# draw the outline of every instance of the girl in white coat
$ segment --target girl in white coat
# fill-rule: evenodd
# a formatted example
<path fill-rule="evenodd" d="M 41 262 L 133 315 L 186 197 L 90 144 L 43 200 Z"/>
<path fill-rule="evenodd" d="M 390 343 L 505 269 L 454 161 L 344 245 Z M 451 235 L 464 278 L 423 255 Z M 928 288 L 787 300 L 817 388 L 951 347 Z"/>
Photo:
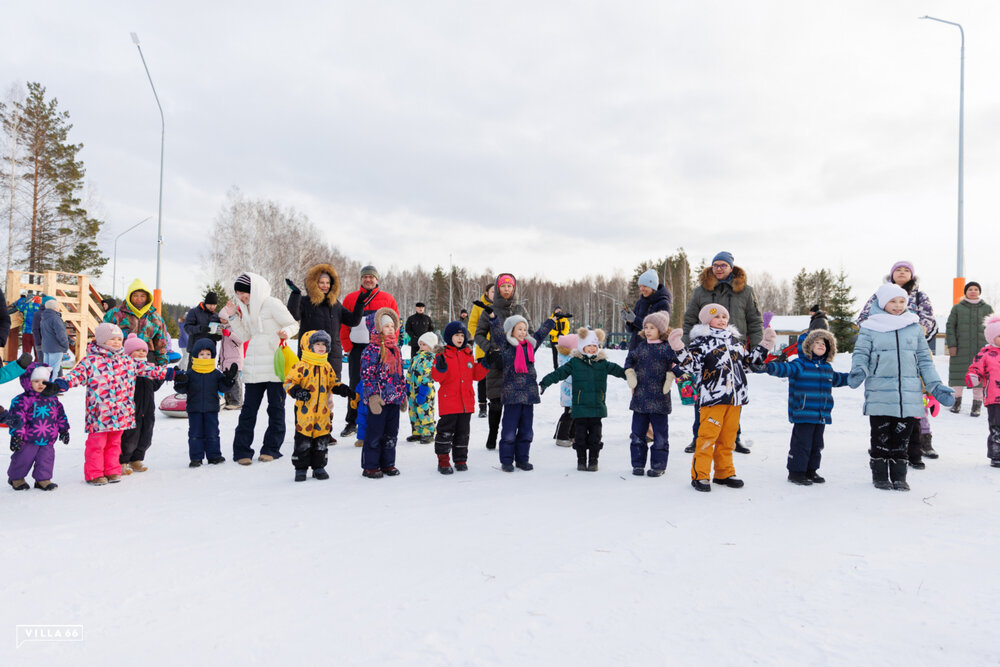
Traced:
<path fill-rule="evenodd" d="M 270 286 L 264 278 L 252 273 L 245 273 L 236 279 L 234 287 L 238 308 L 229 319 L 231 330 L 242 340 L 249 341 L 243 368 L 244 392 L 243 403 L 233 443 L 233 459 L 242 465 L 250 465 L 254 454 L 252 444 L 257 416 L 263 397 L 267 395 L 268 425 L 264 435 L 259 460 L 267 462 L 281 457 L 280 449 L 285 435 L 285 418 L 283 380 L 275 374 L 274 355 L 281 342 L 297 334 L 298 324 L 282 302 L 270 295 Z"/>

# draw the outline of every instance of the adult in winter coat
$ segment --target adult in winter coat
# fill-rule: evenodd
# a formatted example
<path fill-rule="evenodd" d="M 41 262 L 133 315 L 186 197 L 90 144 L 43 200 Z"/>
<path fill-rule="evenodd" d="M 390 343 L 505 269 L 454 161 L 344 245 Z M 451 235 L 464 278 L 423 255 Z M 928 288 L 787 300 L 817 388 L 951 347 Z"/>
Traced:
<path fill-rule="evenodd" d="M 342 373 L 344 348 L 341 339 L 341 326 L 354 327 L 361 323 L 364 303 L 355 301 L 354 311 L 348 309 L 339 300 L 341 285 L 338 273 L 332 265 L 324 263 L 312 266 L 307 272 L 304 283 L 305 287 L 305 295 L 291 280 L 285 280 L 291 291 L 287 303 L 287 308 L 300 325 L 300 335 L 299 354 L 301 359 L 302 350 L 301 337 L 307 331 L 325 331 L 331 336 L 332 342 L 327 355 L 328 361 L 340 382 L 344 380 Z"/>
<path fill-rule="evenodd" d="M 211 324 L 217 324 L 221 322 L 220 316 L 216 313 L 218 306 L 218 299 L 215 292 L 208 291 L 202 302 L 188 311 L 184 320 L 183 331 L 187 335 L 186 350 L 191 353 L 196 342 L 201 339 L 207 339 L 216 344 L 221 339 L 221 334 L 212 332 Z"/>
<path fill-rule="evenodd" d="M 485 289 L 478 302 L 474 303 L 469 319 L 468 330 L 472 336 L 476 335 L 479 321 L 483 313 L 483 306 L 492 307 L 496 289 L 495 284 L 490 284 Z M 483 418 L 487 417 L 487 405 L 488 401 L 486 379 L 484 378 L 478 381 L 476 393 L 479 407 L 478 417 Z M 474 355 L 477 362 L 484 358 L 487 350 L 475 344 Z M 476 340 L 472 340 L 473 345 Z"/>
<path fill-rule="evenodd" d="M 61 319 L 60 306 L 57 300 L 47 297 L 43 309 L 35 317 L 37 321 L 39 334 L 35 342 L 41 348 L 42 362 L 51 369 L 51 381 L 60 375 L 62 360 L 69 347 L 69 340 L 66 330 L 65 322 Z"/>
<path fill-rule="evenodd" d="M 659 283 L 657 271 L 650 269 L 641 274 L 637 282 L 640 296 L 632 310 L 624 309 L 622 315 L 625 322 L 626 330 L 632 334 L 629 343 L 628 349 L 632 351 L 639 342 L 645 316 L 654 312 L 670 312 L 671 306 L 671 295 L 664 285 Z"/>
<path fill-rule="evenodd" d="M 361 380 L 361 360 L 364 350 L 370 342 L 370 333 L 365 318 L 381 308 L 391 308 L 398 315 L 398 306 L 392 294 L 379 289 L 379 272 L 372 264 L 361 268 L 360 277 L 361 287 L 344 298 L 343 304 L 346 309 L 356 314 L 358 300 L 362 302 L 358 323 L 350 326 L 342 322 L 340 329 L 340 338 L 343 349 L 348 353 L 349 377 L 349 386 L 356 387 Z M 346 424 L 340 435 L 345 437 L 356 431 L 357 410 L 349 407 L 346 417 Z"/>
<path fill-rule="evenodd" d="M 415 304 L 415 313 L 411 314 L 407 319 L 404 326 L 405 333 L 409 336 L 411 352 L 410 358 L 414 359 L 419 351 L 418 340 L 424 333 L 432 332 L 434 329 L 432 320 L 425 312 L 425 305 L 422 301 Z"/>
<path fill-rule="evenodd" d="M 33 315 L 31 322 L 31 326 L 28 328 L 22 327 L 22 331 L 30 332 L 33 345 L 33 353 L 37 361 L 44 363 L 44 352 L 41 345 L 42 334 L 41 331 L 41 319 Z M 53 297 L 44 294 L 40 299 L 41 308 L 38 314 L 45 309 L 46 304 L 51 301 L 56 301 Z"/>
<path fill-rule="evenodd" d="M 751 286 L 747 284 L 747 273 L 740 267 L 735 266 L 733 255 L 727 251 L 721 251 L 713 259 L 711 265 L 704 270 L 699 278 L 699 284 L 694 290 L 685 310 L 683 326 L 683 341 L 688 342 L 692 327 L 699 324 L 699 314 L 704 306 L 714 303 L 724 306 L 730 314 L 730 326 L 734 326 L 747 342 L 748 349 L 752 349 L 760 343 L 763 335 L 763 320 L 756 296 Z M 750 450 L 741 443 L 741 429 L 737 435 L 734 451 L 740 453 L 747 454 Z M 699 426 L 699 410 L 695 409 L 694 433 L 697 433 Z M 694 452 L 697 434 L 684 452 Z"/>
<path fill-rule="evenodd" d="M 560 365 L 559 361 L 558 342 L 559 336 L 568 335 L 570 330 L 570 322 L 571 314 L 565 314 L 560 306 L 556 306 L 551 316 L 557 323 L 549 335 L 550 346 L 552 351 L 553 365 L 553 369 L 557 369 Z"/>
<path fill-rule="evenodd" d="M 899 261 L 892 265 L 890 272 L 885 278 L 885 283 L 898 285 L 907 292 L 907 310 L 917 315 L 919 322 L 923 330 L 930 349 L 930 353 L 933 354 L 938 330 L 937 324 L 929 297 L 919 289 L 919 282 L 911 262 L 905 261 Z M 868 300 L 862 309 L 856 321 L 859 326 L 866 320 L 877 298 L 877 294 L 873 294 Z"/>
<path fill-rule="evenodd" d="M 979 283 L 972 281 L 965 286 L 964 298 L 952 307 L 946 326 L 946 344 L 949 356 L 949 377 L 948 384 L 955 390 L 955 403 L 950 412 L 960 413 L 966 373 L 983 340 L 984 330 L 984 321 L 993 311 L 992 307 L 981 298 L 981 288 Z M 983 390 L 981 386 L 973 387 L 973 400 L 970 416 L 979 416 L 983 402 Z"/>
<path fill-rule="evenodd" d="M 119 306 L 110 310 L 105 314 L 104 321 L 118 325 L 126 334 L 133 333 L 146 342 L 149 348 L 149 362 L 159 366 L 168 363 L 166 354 L 168 337 L 166 324 L 152 303 L 152 293 L 140 279 L 135 279 L 127 290 L 125 298 Z"/>
<path fill-rule="evenodd" d="M 298 332 L 298 324 L 282 303 L 271 295 L 270 285 L 263 277 L 252 273 L 245 273 L 236 279 L 234 287 L 238 309 L 229 320 L 230 327 L 237 336 L 248 343 L 243 369 L 244 399 L 233 443 L 234 460 L 243 465 L 250 465 L 254 452 L 252 444 L 257 415 L 263 396 L 267 395 L 268 426 L 264 434 L 259 460 L 266 462 L 281 457 L 280 449 L 285 433 L 285 420 L 283 380 L 275 374 L 274 357 L 281 341 L 286 340 Z"/>
<path fill-rule="evenodd" d="M 810 308 L 810 321 L 808 329 L 810 332 L 818 329 L 829 330 L 829 325 L 826 314 L 817 303 Z"/>
<path fill-rule="evenodd" d="M 502 273 L 497 276 L 494 287 L 494 298 L 492 306 L 483 302 L 475 304 L 479 309 L 484 310 L 483 306 L 490 308 L 495 313 L 498 325 L 502 327 L 508 317 L 515 315 L 523 317 L 528 324 L 529 332 L 531 327 L 527 317 L 527 312 L 521 304 L 515 302 L 516 281 L 512 273 Z M 489 430 L 486 445 L 486 449 L 495 449 L 503 412 L 501 393 L 503 385 L 503 366 L 497 359 L 496 363 L 490 363 L 490 370 L 486 378 L 486 394 L 489 402 L 488 415 Z M 474 336 L 476 346 L 487 354 L 494 351 L 499 352 L 501 343 L 492 343 L 489 313 L 479 316 Z"/>

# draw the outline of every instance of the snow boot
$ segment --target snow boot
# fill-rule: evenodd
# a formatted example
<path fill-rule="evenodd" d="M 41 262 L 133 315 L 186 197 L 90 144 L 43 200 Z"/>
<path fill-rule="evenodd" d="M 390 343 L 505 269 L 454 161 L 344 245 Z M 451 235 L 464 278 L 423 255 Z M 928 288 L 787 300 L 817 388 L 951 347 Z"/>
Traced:
<path fill-rule="evenodd" d="M 961 412 L 962 398 L 957 396 L 953 405 L 950 409 L 950 412 L 957 414 Z"/>
<path fill-rule="evenodd" d="M 807 474 L 804 472 L 796 472 L 790 471 L 787 478 L 789 482 L 798 485 L 805 486 L 809 486 L 813 484 L 812 480 L 808 478 Z"/>
<path fill-rule="evenodd" d="M 519 469 L 525 471 L 530 471 L 534 469 L 534 465 L 528 462 L 524 462 L 522 463 L 515 463 L 515 466 Z"/>
<path fill-rule="evenodd" d="M 635 476 L 644 476 L 645 472 L 644 473 L 644 468 L 640 467 L 637 467 L 633 468 L 632 473 Z"/>
<path fill-rule="evenodd" d="M 454 470 L 451 466 L 450 458 L 448 454 L 438 454 L 438 465 L 437 469 L 440 474 L 447 475 L 453 474 Z"/>
<path fill-rule="evenodd" d="M 105 476 L 101 476 L 90 480 L 87 480 L 87 484 L 98 486 L 104 485 L 108 484 L 108 478 L 104 477 Z"/>
<path fill-rule="evenodd" d="M 366 469 L 363 472 L 363 477 L 374 479 L 378 479 L 383 477 L 383 474 L 381 470 L 376 469 L 372 470 Z"/>
<path fill-rule="evenodd" d="M 592 459 L 585 469 L 590 472 L 596 472 L 599 468 L 598 461 L 594 459 Z"/>
<path fill-rule="evenodd" d="M 806 471 L 806 478 L 814 484 L 820 484 L 825 483 L 825 479 L 817 473 L 814 469 L 813 471 Z"/>
<path fill-rule="evenodd" d="M 723 485 L 732 488 L 741 488 L 745 485 L 743 481 L 735 476 L 731 476 L 726 478 L 713 478 L 712 481 L 713 483 Z"/>
<path fill-rule="evenodd" d="M 347 423 L 341 432 L 339 437 L 346 437 L 356 432 L 357 429 L 356 424 Z"/>
<path fill-rule="evenodd" d="M 49 480 L 38 480 L 34 482 L 34 487 L 46 491 L 51 491 L 56 489 L 59 486 Z"/>
<path fill-rule="evenodd" d="M 126 476 L 131 475 L 133 471 L 129 463 L 121 463 L 121 475 Z"/>
<path fill-rule="evenodd" d="M 991 462 L 991 467 L 1000 468 L 1000 459 L 992 459 Z"/>
<path fill-rule="evenodd" d="M 647 471 L 647 476 L 652 477 L 659 477 L 665 475 L 665 470 L 657 469 L 652 469 L 652 468 Z"/>
<path fill-rule="evenodd" d="M 926 468 L 926 464 L 921 460 L 917 460 L 915 461 L 908 461 L 908 465 L 913 468 L 918 470 L 922 470 Z"/>
<path fill-rule="evenodd" d="M 419 444 L 430 444 L 434 442 L 435 438 L 433 434 L 429 435 L 423 436 L 419 438 Z"/>
<path fill-rule="evenodd" d="M 384 475 L 390 477 L 397 476 L 401 474 L 398 468 L 393 466 L 386 468 L 382 468 L 381 471 Z"/>
<path fill-rule="evenodd" d="M 684 448 L 684 452 L 689 454 L 694 453 L 696 448 L 697 438 L 693 438 L 690 444 Z"/>
<path fill-rule="evenodd" d="M 887 489 L 891 490 L 893 488 L 892 484 L 889 480 L 888 465 L 888 460 L 879 458 L 870 458 L 870 466 L 872 473 L 872 478 L 875 488 L 882 489 Z"/>
<path fill-rule="evenodd" d="M 364 440 L 359 439 L 355 441 L 354 446 L 357 447 L 363 447 L 364 443 Z"/>
<path fill-rule="evenodd" d="M 561 440 L 557 439 L 555 442 L 556 445 L 560 447 L 571 447 L 573 443 L 572 442 L 571 440 Z"/>
<path fill-rule="evenodd" d="M 454 467 L 456 471 L 468 471 L 468 466 L 466 461 L 457 461 L 456 459 Z"/>
<path fill-rule="evenodd" d="M 740 439 L 738 438 L 735 444 L 734 449 L 735 452 L 743 454 L 747 454 L 751 453 L 751 450 L 743 445 Z"/>
<path fill-rule="evenodd" d="M 215 457 L 208 459 L 208 463 L 213 465 L 217 465 L 222 463 L 226 461 L 225 457 L 220 455 L 220 456 Z"/>
<path fill-rule="evenodd" d="M 908 462 L 904 459 L 890 459 L 888 462 L 889 472 L 889 476 L 892 482 L 894 490 L 910 491 L 910 488 L 906 481 Z M 912 463 L 908 464 L 912 467 Z"/>
<path fill-rule="evenodd" d="M 31 488 L 24 479 L 19 479 L 17 480 L 8 480 L 8 484 L 15 490 L 28 490 Z"/>
<path fill-rule="evenodd" d="M 577 457 L 577 471 L 587 471 L 587 454 L 585 449 L 576 449 Z"/>
<path fill-rule="evenodd" d="M 487 408 L 486 404 L 479 404 L 478 418 L 486 418 L 487 416 Z"/>
<path fill-rule="evenodd" d="M 148 467 L 144 466 L 143 461 L 132 461 L 129 465 L 132 471 L 140 473 L 148 470 Z"/>
<path fill-rule="evenodd" d="M 189 463 L 189 468 L 196 468 L 201 466 L 203 461 L 199 460 L 191 460 Z"/>
<path fill-rule="evenodd" d="M 303 482 L 307 480 L 307 469 L 295 469 L 295 473 L 294 482 Z"/>
<path fill-rule="evenodd" d="M 121 475 L 117 475 L 111 474 L 113 475 L 107 475 L 106 478 L 109 484 L 110 483 L 117 483 L 121 481 Z"/>
<path fill-rule="evenodd" d="M 275 460 L 275 457 L 270 455 L 264 454 L 262 454 L 258 457 L 258 461 L 263 462 L 270 462 Z"/>
<path fill-rule="evenodd" d="M 405 441 L 408 442 L 415 442 L 420 441 L 422 436 L 419 435 L 414 433 L 407 437 L 406 437 Z"/>
<path fill-rule="evenodd" d="M 317 468 L 313 470 L 313 477 L 318 480 L 326 480 L 330 478 L 329 473 L 325 469 L 321 467 L 322 468 Z"/>
<path fill-rule="evenodd" d="M 694 479 L 696 480 L 692 480 L 691 484 L 694 489 L 701 492 L 711 492 L 711 486 L 707 480 Z"/>
<path fill-rule="evenodd" d="M 502 464 L 501 467 L 502 471 L 510 473 L 514 472 L 515 468 L 516 467 L 512 464 Z"/>
<path fill-rule="evenodd" d="M 971 407 L 970 416 L 973 417 L 978 417 L 981 415 L 982 401 L 978 400 L 974 400 Z"/>
<path fill-rule="evenodd" d="M 938 454 L 934 449 L 932 445 L 932 433 L 920 433 L 920 445 L 923 458 L 934 459 L 940 458 Z"/>
<path fill-rule="evenodd" d="M 239 464 L 244 466 L 248 466 L 252 464 L 252 459 L 250 458 L 239 458 L 241 459 L 236 459 L 235 462 Z"/>

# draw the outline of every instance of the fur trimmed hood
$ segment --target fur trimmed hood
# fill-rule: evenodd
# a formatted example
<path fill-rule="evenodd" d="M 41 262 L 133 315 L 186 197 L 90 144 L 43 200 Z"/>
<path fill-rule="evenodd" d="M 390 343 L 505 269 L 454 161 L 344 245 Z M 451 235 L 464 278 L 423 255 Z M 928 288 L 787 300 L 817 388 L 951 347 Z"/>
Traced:
<path fill-rule="evenodd" d="M 696 338 L 720 335 L 713 332 L 717 331 L 722 331 L 724 330 L 714 329 L 708 325 L 698 324 L 691 328 L 689 336 L 689 340 L 694 341 Z M 743 336 L 735 326 L 730 325 L 723 331 L 727 332 L 739 340 L 743 338 Z"/>
<path fill-rule="evenodd" d="M 729 284 L 731 285 L 734 292 L 739 293 L 745 289 L 747 282 L 747 277 L 745 272 L 740 266 L 734 266 L 731 274 L 732 278 Z M 712 271 L 711 265 L 704 269 L 699 279 L 699 283 L 703 288 L 709 292 L 713 291 L 719 282 Z"/>
<path fill-rule="evenodd" d="M 399 331 L 399 317 L 393 308 L 383 307 L 367 317 L 367 324 L 373 343 L 381 334 L 381 326 L 379 323 L 384 316 L 388 316 L 392 319 L 398 335 Z"/>
<path fill-rule="evenodd" d="M 824 360 L 831 364 L 837 353 L 837 346 L 835 337 L 830 331 L 822 329 L 817 329 L 810 332 L 803 341 L 800 347 L 800 354 L 809 358 L 813 358 L 811 351 L 812 346 L 817 341 L 821 339 L 826 342 L 827 350 Z"/>
<path fill-rule="evenodd" d="M 605 348 L 599 348 L 597 354 L 589 358 L 577 349 L 571 350 L 569 357 L 576 358 L 586 361 L 592 360 L 596 361 L 604 360 L 608 359 Z"/>
<path fill-rule="evenodd" d="M 319 305 L 326 301 L 328 305 L 333 305 L 338 301 L 341 285 L 337 272 L 331 264 L 322 263 L 314 266 L 309 269 L 306 275 L 305 282 L 305 286 L 310 302 L 314 305 Z M 325 273 L 331 277 L 331 287 L 328 294 L 323 294 L 318 285 L 318 278 Z"/>

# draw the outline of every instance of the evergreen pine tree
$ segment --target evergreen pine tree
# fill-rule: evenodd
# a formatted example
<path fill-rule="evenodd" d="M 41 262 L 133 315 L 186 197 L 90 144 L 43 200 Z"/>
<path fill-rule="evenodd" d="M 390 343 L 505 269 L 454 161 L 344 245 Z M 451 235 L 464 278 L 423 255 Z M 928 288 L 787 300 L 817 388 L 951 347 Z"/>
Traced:
<path fill-rule="evenodd" d="M 851 294 L 851 290 L 848 284 L 846 272 L 841 268 L 832 286 L 830 299 L 827 312 L 831 329 L 837 341 L 838 350 L 844 352 L 852 352 L 858 329 L 854 322 L 854 298 Z"/>
<path fill-rule="evenodd" d="M 809 274 L 803 267 L 793 280 L 794 299 L 793 306 L 793 312 L 796 314 L 806 314 L 811 304 L 806 303 L 809 297 Z"/>

